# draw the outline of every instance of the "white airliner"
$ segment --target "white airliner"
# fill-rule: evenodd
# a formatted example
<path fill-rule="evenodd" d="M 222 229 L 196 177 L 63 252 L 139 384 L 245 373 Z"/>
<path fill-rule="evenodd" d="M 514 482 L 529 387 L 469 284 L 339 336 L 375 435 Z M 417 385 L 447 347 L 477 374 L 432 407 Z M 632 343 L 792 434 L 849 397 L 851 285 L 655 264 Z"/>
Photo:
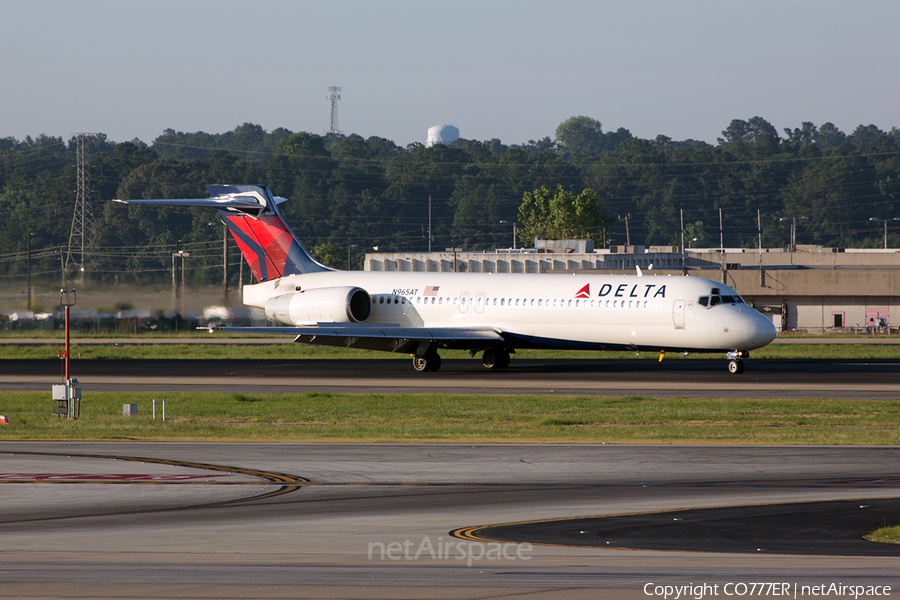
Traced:
<path fill-rule="evenodd" d="M 244 304 L 264 309 L 268 318 L 286 327 L 225 328 L 230 331 L 295 335 L 295 342 L 409 353 L 416 371 L 437 371 L 441 364 L 438 348 L 469 350 L 472 356 L 481 351 L 484 367 L 501 370 L 509 365 L 511 353 L 524 348 L 655 351 L 662 357 L 666 351 L 693 352 L 726 352 L 729 373 L 744 372 L 742 358 L 776 338 L 773 322 L 745 303 L 734 289 L 713 280 L 688 276 L 513 274 L 414 272 L 365 272 L 332 270 L 313 259 L 283 220 L 277 206 L 287 199 L 276 197 L 263 185 L 208 185 L 209 199 L 116 200 L 121 203 L 217 207 L 259 283 L 243 286 Z"/>

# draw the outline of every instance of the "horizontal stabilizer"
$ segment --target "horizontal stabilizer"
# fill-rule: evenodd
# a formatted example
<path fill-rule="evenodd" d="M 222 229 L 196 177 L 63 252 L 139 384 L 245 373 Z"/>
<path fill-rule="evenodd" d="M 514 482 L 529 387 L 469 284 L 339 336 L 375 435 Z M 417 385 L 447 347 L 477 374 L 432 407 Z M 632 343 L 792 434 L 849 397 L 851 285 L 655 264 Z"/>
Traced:
<path fill-rule="evenodd" d="M 114 202 L 125 204 L 163 205 L 180 206 L 192 206 L 213 208 L 258 209 L 265 207 L 258 200 L 252 197 L 244 196 L 237 196 L 235 197 L 230 197 L 199 199 L 175 199 L 129 200 L 115 199 Z"/>
<path fill-rule="evenodd" d="M 273 196 L 267 187 L 260 185 L 206 185 L 210 198 L 178 199 L 141 199 L 129 200 L 117 199 L 113 202 L 140 205 L 159 205 L 216 208 L 235 239 L 257 281 L 266 281 L 284 276 L 333 270 L 314 259 L 298 240 L 281 216 L 277 205 L 286 202 L 285 198 Z"/>

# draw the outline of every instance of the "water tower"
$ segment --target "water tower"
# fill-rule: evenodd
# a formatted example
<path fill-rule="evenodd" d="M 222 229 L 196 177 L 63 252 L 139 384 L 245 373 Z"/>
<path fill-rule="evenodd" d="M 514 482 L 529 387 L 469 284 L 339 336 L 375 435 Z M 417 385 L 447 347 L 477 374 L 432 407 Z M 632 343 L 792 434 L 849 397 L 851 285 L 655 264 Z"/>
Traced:
<path fill-rule="evenodd" d="M 451 125 L 441 124 L 429 128 L 427 134 L 426 147 L 431 147 L 437 144 L 448 144 L 460 138 L 460 133 L 458 128 Z"/>

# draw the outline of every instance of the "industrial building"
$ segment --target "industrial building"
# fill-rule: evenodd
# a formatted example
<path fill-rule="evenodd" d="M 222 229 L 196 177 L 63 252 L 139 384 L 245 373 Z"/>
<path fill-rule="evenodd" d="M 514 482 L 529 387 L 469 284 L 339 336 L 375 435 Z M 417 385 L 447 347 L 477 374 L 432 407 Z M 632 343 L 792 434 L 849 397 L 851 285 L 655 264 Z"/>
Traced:
<path fill-rule="evenodd" d="M 613 246 L 608 249 L 594 250 L 590 241 L 540 241 L 540 248 L 466 252 L 456 249 L 427 253 L 372 253 L 366 255 L 365 269 L 376 271 L 419 271 L 448 272 L 592 274 L 634 272 L 639 267 L 645 276 L 699 276 L 723 282 L 737 289 L 746 301 L 771 318 L 779 331 L 804 331 L 810 333 L 900 333 L 900 249 L 844 249 L 813 246 L 767 249 L 716 248 L 680 250 L 677 246 L 648 247 L 638 246 Z M 896 323 L 891 324 L 892 312 Z"/>

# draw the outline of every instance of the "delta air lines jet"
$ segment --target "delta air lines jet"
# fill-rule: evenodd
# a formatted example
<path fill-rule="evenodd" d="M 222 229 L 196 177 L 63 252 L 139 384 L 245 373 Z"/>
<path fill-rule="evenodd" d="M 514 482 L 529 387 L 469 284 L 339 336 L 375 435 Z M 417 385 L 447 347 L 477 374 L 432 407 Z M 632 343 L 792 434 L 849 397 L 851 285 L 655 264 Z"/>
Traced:
<path fill-rule="evenodd" d="M 116 200 L 121 203 L 217 207 L 259 283 L 243 287 L 243 301 L 247 305 L 264 309 L 268 318 L 284 326 L 259 328 L 224 328 L 228 331 L 295 335 L 295 342 L 407 353 L 413 356 L 413 367 L 418 371 L 438 371 L 441 363 L 438 349 L 468 349 L 473 357 L 480 351 L 485 368 L 502 369 L 509 365 L 510 354 L 521 348 L 658 351 L 661 359 L 666 351 L 695 352 L 726 352 L 729 373 L 742 373 L 748 351 L 768 345 L 776 336 L 773 322 L 745 303 L 735 290 L 717 281 L 696 277 L 624 275 L 582 275 L 337 271 L 317 262 L 306 250 L 282 218 L 277 205 L 285 201 L 260 185 L 208 185 L 210 199 Z"/>

